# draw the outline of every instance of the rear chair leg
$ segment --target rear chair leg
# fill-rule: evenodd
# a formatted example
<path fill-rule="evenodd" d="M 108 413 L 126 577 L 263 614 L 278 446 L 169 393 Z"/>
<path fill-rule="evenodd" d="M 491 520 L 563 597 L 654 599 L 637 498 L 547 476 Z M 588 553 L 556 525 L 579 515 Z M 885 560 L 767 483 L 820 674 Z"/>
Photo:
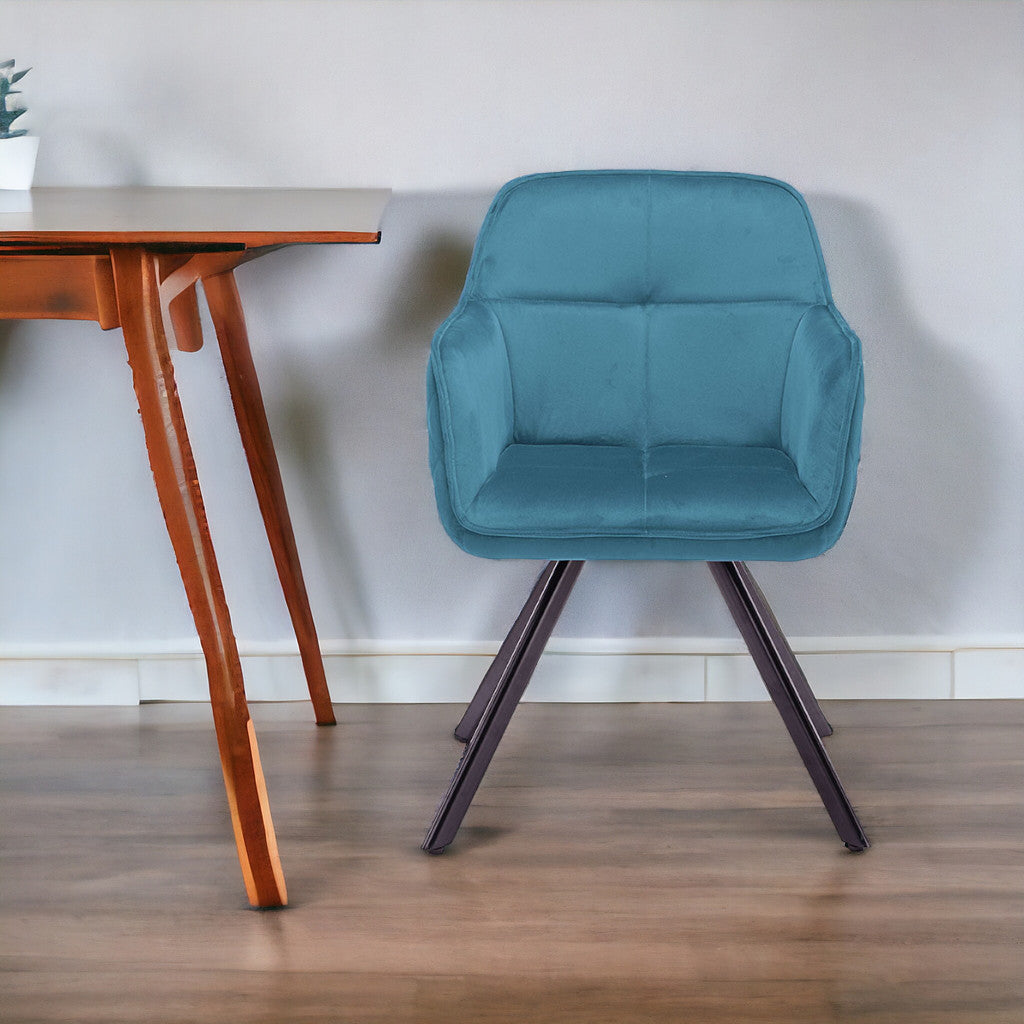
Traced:
<path fill-rule="evenodd" d="M 422 846 L 428 853 L 441 853 L 453 841 L 498 745 L 525 690 L 583 566 L 583 561 L 559 561 L 549 563 L 534 588 L 526 605 L 487 674 L 456 732 L 457 737 L 464 724 L 472 724 L 473 728 L 448 789 L 439 806 Z"/>
<path fill-rule="evenodd" d="M 810 695 L 810 706 L 818 705 L 801 671 L 792 672 L 795 659 L 764 598 L 745 565 L 738 562 L 709 562 L 708 565 L 755 662 L 769 693 L 790 735 L 842 841 L 852 850 L 864 850 L 870 845 L 822 743 L 819 727 L 804 699 L 804 692 Z"/>

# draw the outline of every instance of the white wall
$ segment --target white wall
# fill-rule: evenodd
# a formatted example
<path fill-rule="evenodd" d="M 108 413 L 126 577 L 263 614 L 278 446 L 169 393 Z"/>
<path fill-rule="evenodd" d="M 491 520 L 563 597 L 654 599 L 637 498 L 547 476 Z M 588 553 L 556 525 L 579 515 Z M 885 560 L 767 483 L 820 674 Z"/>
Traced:
<path fill-rule="evenodd" d="M 811 562 L 763 566 L 758 574 L 787 631 L 828 647 L 869 636 L 871 649 L 1024 645 L 1024 5 L 1005 2 L 384 2 L 170 0 L 0 0 L 4 53 L 35 69 L 22 83 L 30 109 L 23 122 L 42 138 L 36 184 L 393 186 L 381 247 L 289 249 L 238 272 L 321 637 L 329 648 L 367 639 L 387 645 L 497 640 L 537 567 L 475 560 L 454 548 L 437 524 L 426 462 L 423 371 L 431 333 L 456 299 L 477 227 L 492 193 L 508 177 L 540 169 L 601 166 L 724 169 L 777 175 L 804 191 L 818 226 L 838 303 L 864 342 L 868 400 L 859 492 L 847 532 L 832 553 Z M 194 649 L 193 631 L 150 480 L 120 338 L 86 323 L 0 324 L 0 656 L 175 651 Z M 212 348 L 176 361 L 237 632 L 243 642 L 286 642 L 290 636 Z M 726 651 L 735 632 L 701 565 L 591 564 L 559 627 L 563 637 L 695 637 Z"/>

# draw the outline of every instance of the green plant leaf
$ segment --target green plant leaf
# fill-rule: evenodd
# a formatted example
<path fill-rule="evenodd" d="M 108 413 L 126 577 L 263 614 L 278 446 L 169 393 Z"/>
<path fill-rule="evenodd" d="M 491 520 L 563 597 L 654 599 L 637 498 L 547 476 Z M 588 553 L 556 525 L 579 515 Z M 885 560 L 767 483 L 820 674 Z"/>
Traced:
<path fill-rule="evenodd" d="M 25 112 L 23 108 L 11 111 L 0 110 L 0 132 L 7 133 L 15 119 Z"/>
<path fill-rule="evenodd" d="M 12 84 L 16 83 L 24 77 L 32 68 L 28 68 L 11 75 L 10 80 Z"/>

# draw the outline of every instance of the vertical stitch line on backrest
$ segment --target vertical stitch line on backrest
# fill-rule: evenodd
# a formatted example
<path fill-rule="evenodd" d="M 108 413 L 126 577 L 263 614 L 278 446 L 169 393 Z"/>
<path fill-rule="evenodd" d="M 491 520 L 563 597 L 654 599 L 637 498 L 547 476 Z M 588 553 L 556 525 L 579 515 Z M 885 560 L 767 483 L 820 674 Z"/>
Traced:
<path fill-rule="evenodd" d="M 652 174 L 647 173 L 647 214 L 644 226 L 644 293 L 641 308 L 643 315 L 643 435 L 641 439 L 640 461 L 641 482 L 643 489 L 643 517 L 641 521 L 644 535 L 647 531 L 647 464 L 650 446 L 650 302 L 653 289 L 651 282 L 651 219 L 653 212 L 654 179 Z"/>

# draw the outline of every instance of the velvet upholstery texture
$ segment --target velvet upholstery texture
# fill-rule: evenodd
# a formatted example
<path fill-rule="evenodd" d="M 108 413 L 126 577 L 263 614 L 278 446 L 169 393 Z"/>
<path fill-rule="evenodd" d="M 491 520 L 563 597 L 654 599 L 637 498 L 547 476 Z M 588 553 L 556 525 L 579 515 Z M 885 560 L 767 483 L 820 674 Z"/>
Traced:
<path fill-rule="evenodd" d="M 800 193 L 781 181 L 742 174 L 654 171 L 593 171 L 533 175 L 511 181 L 499 191 L 482 225 L 460 302 L 434 336 L 427 373 L 430 460 L 440 518 L 451 538 L 468 552 L 487 557 L 567 559 L 793 560 L 815 556 L 835 544 L 845 525 L 854 495 L 863 403 L 863 372 L 859 341 L 834 307 L 814 226 Z"/>

